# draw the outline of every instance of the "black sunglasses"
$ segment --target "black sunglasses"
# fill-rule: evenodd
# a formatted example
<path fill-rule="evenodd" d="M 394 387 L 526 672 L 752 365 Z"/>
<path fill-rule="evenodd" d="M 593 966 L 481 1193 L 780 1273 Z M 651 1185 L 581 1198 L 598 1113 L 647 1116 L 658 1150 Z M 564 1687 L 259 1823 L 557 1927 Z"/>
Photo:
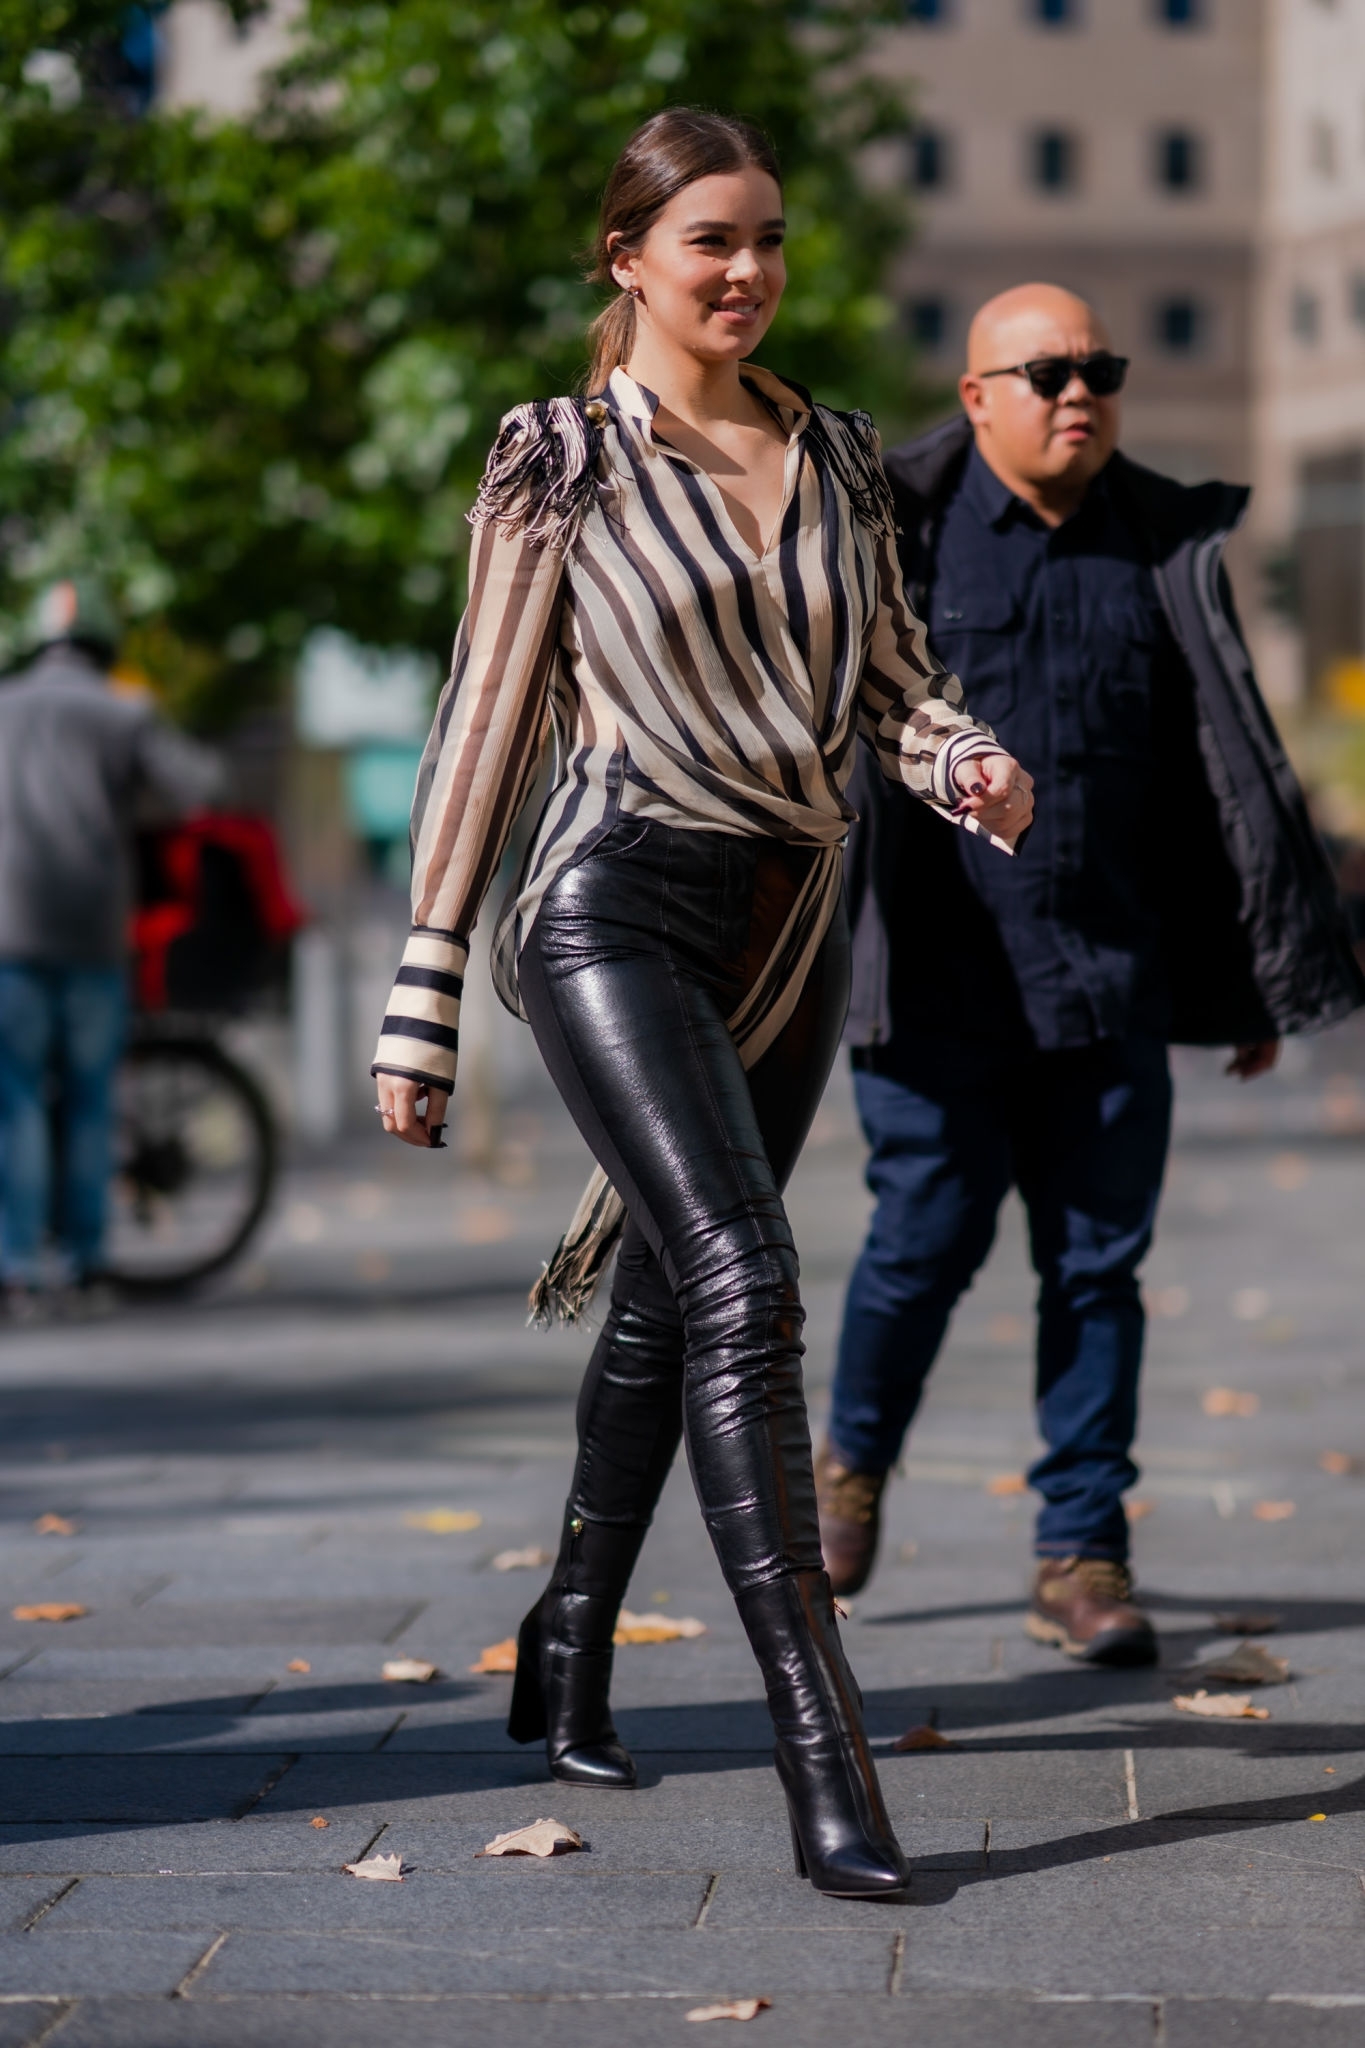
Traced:
<path fill-rule="evenodd" d="M 1115 395 L 1123 386 L 1130 359 L 1104 351 L 1098 351 L 1081 358 L 1044 356 L 1019 364 L 979 374 L 983 379 L 1008 375 L 1026 376 L 1033 392 L 1048 401 L 1057 399 L 1075 376 L 1079 375 L 1087 390 L 1095 397 Z"/>

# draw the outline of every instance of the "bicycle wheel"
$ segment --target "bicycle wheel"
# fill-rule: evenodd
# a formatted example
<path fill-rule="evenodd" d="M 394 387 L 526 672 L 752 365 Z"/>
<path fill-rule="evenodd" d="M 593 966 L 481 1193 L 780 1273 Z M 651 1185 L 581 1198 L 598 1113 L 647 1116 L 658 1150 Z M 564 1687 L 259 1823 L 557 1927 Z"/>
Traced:
<path fill-rule="evenodd" d="M 277 1168 L 277 1137 L 270 1106 L 256 1081 L 213 1040 L 188 1037 L 133 1041 L 119 1069 L 115 1175 L 111 1196 L 106 1265 L 109 1278 L 127 1293 L 152 1294 L 182 1290 L 220 1270 L 238 1256 L 258 1226 L 268 1206 Z"/>

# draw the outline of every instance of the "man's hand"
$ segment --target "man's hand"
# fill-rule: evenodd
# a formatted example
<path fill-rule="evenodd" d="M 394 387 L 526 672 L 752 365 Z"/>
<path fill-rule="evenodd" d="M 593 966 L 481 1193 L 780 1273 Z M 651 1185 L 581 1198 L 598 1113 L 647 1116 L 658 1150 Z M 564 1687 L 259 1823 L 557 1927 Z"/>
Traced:
<path fill-rule="evenodd" d="M 956 777 L 963 792 L 963 800 L 956 808 L 957 815 L 972 814 L 984 829 L 1012 846 L 1033 819 L 1033 778 L 1010 756 L 1002 752 L 970 759 L 956 769 Z"/>
<path fill-rule="evenodd" d="M 398 1137 L 405 1143 L 424 1149 L 439 1147 L 449 1099 L 449 1092 L 412 1079 L 381 1073 L 376 1076 L 378 1102 L 385 1132 Z M 426 1098 L 424 1112 L 419 1116 L 416 1105 L 422 1097 Z"/>
<path fill-rule="evenodd" d="M 1245 1082 L 1270 1071 L 1276 1063 L 1280 1052 L 1281 1040 L 1273 1040 L 1237 1045 L 1225 1070 L 1227 1075 L 1236 1077 Z"/>

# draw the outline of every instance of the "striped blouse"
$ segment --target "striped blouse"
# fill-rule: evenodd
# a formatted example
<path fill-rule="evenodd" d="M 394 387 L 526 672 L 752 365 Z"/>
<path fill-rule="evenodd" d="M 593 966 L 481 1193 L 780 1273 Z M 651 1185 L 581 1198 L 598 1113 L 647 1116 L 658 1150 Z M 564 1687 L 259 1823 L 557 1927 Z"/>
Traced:
<path fill-rule="evenodd" d="M 600 401 L 553 400 L 519 408 L 506 418 L 475 508 L 469 602 L 419 775 L 413 814 L 413 921 L 372 1069 L 451 1088 L 456 1066 L 459 1006 L 470 932 L 553 733 L 556 768 L 528 853 L 493 938 L 494 978 L 502 1001 L 517 1014 L 516 955 L 554 878 L 625 816 L 741 835 L 767 835 L 826 850 L 742 1017 L 730 1020 L 749 1066 L 789 1015 L 838 896 L 841 848 L 852 813 L 843 796 L 860 730 L 889 774 L 951 819 L 960 796 L 953 776 L 965 759 L 1001 750 L 988 729 L 968 717 L 957 679 L 938 668 L 903 594 L 891 509 L 870 420 L 823 409 L 771 374 L 747 365 L 742 374 L 788 433 L 782 510 L 763 554 L 742 539 L 714 479 L 652 431 L 658 400 L 618 368 Z"/>

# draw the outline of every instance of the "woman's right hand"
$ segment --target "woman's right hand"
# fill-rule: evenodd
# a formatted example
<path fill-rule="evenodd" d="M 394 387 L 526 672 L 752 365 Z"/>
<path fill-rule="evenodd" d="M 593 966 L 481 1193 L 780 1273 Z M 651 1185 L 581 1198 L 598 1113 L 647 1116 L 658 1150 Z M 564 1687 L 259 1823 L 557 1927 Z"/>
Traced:
<path fill-rule="evenodd" d="M 385 1133 L 396 1136 L 406 1143 L 424 1149 L 440 1148 L 450 1092 L 410 1078 L 381 1073 L 376 1076 L 378 1103 Z M 417 1105 L 425 1097 L 424 1109 L 419 1116 Z"/>

